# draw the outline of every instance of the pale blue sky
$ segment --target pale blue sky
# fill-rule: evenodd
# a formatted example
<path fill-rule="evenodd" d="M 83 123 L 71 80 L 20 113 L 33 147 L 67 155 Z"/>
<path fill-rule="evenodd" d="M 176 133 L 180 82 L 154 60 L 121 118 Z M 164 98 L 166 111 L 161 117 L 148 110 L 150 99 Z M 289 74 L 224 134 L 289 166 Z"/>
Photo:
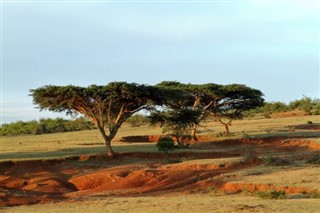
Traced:
<path fill-rule="evenodd" d="M 223 1 L 201 2 L 71 2 L 38 1 L 30 2 L 16 1 L 2 1 L 2 123 L 20 120 L 29 120 L 64 115 L 37 111 L 32 104 L 32 97 L 28 96 L 29 90 L 45 85 L 74 85 L 87 86 L 91 84 L 106 84 L 112 81 L 123 81 L 150 84 L 155 84 L 164 80 L 175 80 L 186 83 L 216 83 L 220 84 L 241 83 L 261 90 L 265 95 L 265 100 L 288 102 L 300 98 L 304 95 L 319 99 L 319 43 L 320 3 L 316 1 Z"/>

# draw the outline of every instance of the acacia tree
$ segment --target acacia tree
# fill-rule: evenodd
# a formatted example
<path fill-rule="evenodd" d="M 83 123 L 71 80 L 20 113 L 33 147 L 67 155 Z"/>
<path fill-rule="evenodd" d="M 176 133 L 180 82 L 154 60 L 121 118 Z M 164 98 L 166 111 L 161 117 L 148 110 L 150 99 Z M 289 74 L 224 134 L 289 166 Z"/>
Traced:
<path fill-rule="evenodd" d="M 165 81 L 156 85 L 161 88 L 169 88 L 183 91 L 186 94 L 182 102 L 178 102 L 176 98 L 172 103 L 170 101 L 164 104 L 173 110 L 180 110 L 183 108 L 187 108 L 194 111 L 197 115 L 197 119 L 194 122 L 190 123 L 191 136 L 193 140 L 197 140 L 196 133 L 197 128 L 201 122 L 205 120 L 212 112 L 215 108 L 218 102 L 224 97 L 221 88 L 224 86 L 220 85 L 211 83 L 205 84 L 184 84 L 179 82 L 173 81 Z"/>
<path fill-rule="evenodd" d="M 225 85 L 222 90 L 223 98 L 217 102 L 215 109 L 214 107 L 212 111 L 213 114 L 225 128 L 226 135 L 230 135 L 229 127 L 232 123 L 233 119 L 242 118 L 243 112 L 258 107 L 262 106 L 265 100 L 262 98 L 263 94 L 261 91 L 239 84 L 233 84 L 229 85 Z"/>
<path fill-rule="evenodd" d="M 131 115 L 143 109 L 150 109 L 152 101 L 157 101 L 160 96 L 155 87 L 143 85 L 139 85 L 134 83 L 118 82 L 113 82 L 103 86 L 92 85 L 88 87 L 71 86 L 44 86 L 30 91 L 34 104 L 37 105 L 40 110 L 46 110 L 58 112 L 65 112 L 68 114 L 80 113 L 92 121 L 94 125 L 98 128 L 105 142 L 108 156 L 112 157 L 115 155 L 111 145 L 112 140 L 116 135 L 123 122 L 127 120 Z"/>
<path fill-rule="evenodd" d="M 192 123 L 191 128 L 191 133 L 192 139 L 197 140 L 196 133 L 197 126 L 210 115 L 214 115 L 225 126 L 227 134 L 229 131 L 229 127 L 233 119 L 240 117 L 243 111 L 255 108 L 262 105 L 264 100 L 262 98 L 263 95 L 261 91 L 239 84 L 223 85 L 210 83 L 204 84 L 185 84 L 173 81 L 165 81 L 156 85 L 161 88 L 168 88 L 181 90 L 186 94 L 183 103 L 176 100 L 172 103 L 170 102 L 164 103 L 174 110 L 179 110 L 183 107 L 179 106 L 183 104 L 185 108 L 200 112 L 198 114 L 197 121 Z"/>

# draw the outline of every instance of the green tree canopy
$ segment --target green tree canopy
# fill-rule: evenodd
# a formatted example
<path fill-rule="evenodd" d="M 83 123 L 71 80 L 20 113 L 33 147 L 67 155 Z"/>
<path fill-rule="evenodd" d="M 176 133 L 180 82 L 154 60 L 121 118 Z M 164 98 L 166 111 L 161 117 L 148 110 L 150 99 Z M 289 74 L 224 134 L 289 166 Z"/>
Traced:
<path fill-rule="evenodd" d="M 265 100 L 262 98 L 263 94 L 261 91 L 239 84 L 231 84 L 223 87 L 222 90 L 222 99 L 220 99 L 212 111 L 213 115 L 224 125 L 226 130 L 226 134 L 229 134 L 229 127 L 234 119 L 243 117 L 243 112 L 258 107 L 262 106 Z"/>
<path fill-rule="evenodd" d="M 174 81 L 165 81 L 156 85 L 161 88 L 169 88 L 184 91 L 185 96 L 182 102 L 178 105 L 180 99 L 174 99 L 173 103 L 166 103 L 172 110 L 181 110 L 181 107 L 176 106 L 182 105 L 186 108 L 199 111 L 197 121 L 193 123 L 191 130 L 192 138 L 196 140 L 196 129 L 199 124 L 211 114 L 215 115 L 223 123 L 222 118 L 227 118 L 228 123 L 224 124 L 227 128 L 226 124 L 231 125 L 231 121 L 235 118 L 240 117 L 243 111 L 251 109 L 260 106 L 264 101 L 262 97 L 263 93 L 260 91 L 240 84 L 222 85 L 210 83 L 204 84 L 185 84 Z"/>

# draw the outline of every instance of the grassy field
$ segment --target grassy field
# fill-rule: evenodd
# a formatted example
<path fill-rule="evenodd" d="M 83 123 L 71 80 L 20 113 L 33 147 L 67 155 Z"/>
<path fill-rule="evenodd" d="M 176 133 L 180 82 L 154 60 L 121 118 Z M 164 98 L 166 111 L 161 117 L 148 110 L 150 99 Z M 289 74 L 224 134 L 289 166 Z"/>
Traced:
<path fill-rule="evenodd" d="M 13 160 L 40 159 L 62 158 L 71 156 L 100 154 L 105 152 L 105 147 L 98 130 L 89 130 L 87 131 L 72 132 L 40 135 L 14 136 L 6 137 L 1 137 L 0 148 L 1 152 L 0 161 Z M 252 119 L 236 120 L 230 128 L 231 134 L 228 138 L 256 137 L 263 136 L 296 136 L 310 138 L 320 143 L 319 132 L 312 132 L 304 130 L 297 130 L 293 132 L 291 126 L 305 124 L 309 121 L 315 123 L 320 122 L 320 116 L 304 116 L 300 117 L 275 118 L 263 119 Z M 119 131 L 116 139 L 124 136 L 143 135 L 157 135 L 161 134 L 161 129 L 157 127 L 144 126 L 142 127 L 131 127 L 125 124 Z M 132 144 L 113 142 L 114 148 L 116 152 L 143 152 L 147 151 L 156 152 L 157 150 L 153 144 Z M 220 123 L 211 121 L 204 124 L 199 129 L 199 135 L 205 135 L 218 136 L 217 140 L 227 139 L 220 136 L 224 129 Z"/>

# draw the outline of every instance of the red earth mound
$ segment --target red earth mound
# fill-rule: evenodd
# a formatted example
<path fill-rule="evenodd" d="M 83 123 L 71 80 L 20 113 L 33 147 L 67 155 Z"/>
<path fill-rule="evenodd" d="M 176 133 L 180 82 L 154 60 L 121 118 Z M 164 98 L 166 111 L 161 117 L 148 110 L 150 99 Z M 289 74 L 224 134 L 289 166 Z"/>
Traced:
<path fill-rule="evenodd" d="M 107 169 L 102 171 L 75 177 L 68 180 L 77 187 L 81 191 L 87 191 L 87 193 L 98 192 L 104 192 L 109 191 L 115 195 L 144 193 L 149 192 L 174 191 L 184 191 L 184 190 L 196 187 L 197 183 L 202 180 L 205 180 L 213 176 L 228 172 L 232 170 L 240 169 L 253 166 L 260 164 L 260 161 L 256 160 L 248 160 L 250 161 L 231 164 L 221 164 L 217 165 L 207 164 L 177 164 L 154 167 L 138 166 L 128 166 L 124 168 Z"/>

